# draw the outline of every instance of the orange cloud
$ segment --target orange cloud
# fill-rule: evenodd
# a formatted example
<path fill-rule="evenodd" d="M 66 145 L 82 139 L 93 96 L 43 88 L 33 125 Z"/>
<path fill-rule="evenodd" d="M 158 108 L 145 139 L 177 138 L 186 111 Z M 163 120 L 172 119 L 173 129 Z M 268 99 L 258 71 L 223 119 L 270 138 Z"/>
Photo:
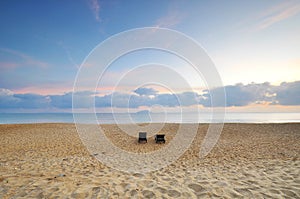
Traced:
<path fill-rule="evenodd" d="M 279 4 L 270 8 L 262 13 L 261 16 L 261 22 L 257 25 L 257 29 L 260 30 L 267 28 L 272 25 L 276 23 L 289 18 L 299 13 L 300 11 L 300 6 L 299 2 L 295 3 L 288 2 L 284 2 L 284 3 Z"/>
<path fill-rule="evenodd" d="M 157 20 L 155 25 L 154 25 L 155 27 L 170 28 L 175 26 L 180 23 L 181 23 L 182 19 L 183 21 L 184 16 L 180 13 L 176 11 L 169 11 L 168 14 L 162 17 Z"/>
<path fill-rule="evenodd" d="M 0 48 L 0 52 L 1 51 L 4 53 L 6 53 L 22 59 L 22 64 L 16 63 L 15 62 L 5 63 L 7 64 L 3 63 L 2 66 L 5 67 L 10 67 L 10 69 L 13 65 L 15 67 L 25 65 L 38 67 L 45 68 L 49 66 L 49 64 L 45 62 L 35 59 L 32 57 L 28 55 L 21 52 L 9 49 L 4 48 Z"/>
<path fill-rule="evenodd" d="M 72 87 L 65 87 L 59 86 L 58 88 L 56 87 L 48 87 L 45 86 L 41 87 L 29 87 L 18 89 L 11 90 L 15 93 L 18 94 L 33 93 L 35 94 L 46 95 L 61 94 L 72 91 Z"/>
<path fill-rule="evenodd" d="M 18 65 L 19 67 L 19 64 L 11 62 L 0 62 L 0 68 L 3 69 L 13 69 L 17 67 Z"/>
<path fill-rule="evenodd" d="M 100 8 L 100 4 L 99 4 L 98 0 L 90 0 L 89 3 L 90 8 L 92 11 L 94 15 L 95 19 L 97 22 L 101 22 L 101 19 L 99 15 Z"/>

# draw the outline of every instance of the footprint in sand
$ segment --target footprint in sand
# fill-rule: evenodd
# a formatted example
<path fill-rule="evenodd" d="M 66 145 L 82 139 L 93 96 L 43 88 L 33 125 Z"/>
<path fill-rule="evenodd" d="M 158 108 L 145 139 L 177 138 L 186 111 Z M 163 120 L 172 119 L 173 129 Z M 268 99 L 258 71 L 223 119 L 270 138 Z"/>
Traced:
<path fill-rule="evenodd" d="M 0 198 L 3 198 L 5 194 L 6 194 L 8 190 L 7 187 L 2 186 L 4 187 L 0 186 Z"/>
<path fill-rule="evenodd" d="M 164 194 L 168 191 L 166 189 L 161 187 L 157 187 L 156 190 L 157 190 L 161 193 Z"/>
<path fill-rule="evenodd" d="M 293 198 L 297 198 L 298 197 L 296 193 L 290 190 L 284 189 L 280 191 L 284 194 L 284 195 L 289 196 Z"/>
<path fill-rule="evenodd" d="M 120 185 L 125 192 L 130 190 L 131 186 L 130 184 L 126 183 L 120 183 Z"/>
<path fill-rule="evenodd" d="M 198 184 L 189 184 L 188 187 L 194 191 L 196 193 L 200 193 L 205 191 L 207 190 L 200 185 Z"/>
<path fill-rule="evenodd" d="M 100 187 L 93 187 L 92 190 L 92 194 L 91 198 L 97 198 L 97 196 L 100 191 Z"/>
<path fill-rule="evenodd" d="M 253 197 L 252 193 L 250 193 L 252 192 L 245 188 L 234 188 L 234 190 L 246 197 L 251 197 L 249 198 Z"/>
<path fill-rule="evenodd" d="M 264 198 L 272 198 L 272 195 L 265 193 L 261 193 Z"/>
<path fill-rule="evenodd" d="M 137 197 L 138 193 L 136 190 L 131 190 L 130 193 L 131 198 L 133 198 Z"/>
<path fill-rule="evenodd" d="M 280 194 L 280 191 L 279 191 L 275 189 L 270 189 L 270 193 L 275 194 Z"/>
<path fill-rule="evenodd" d="M 50 189 L 52 193 L 55 192 L 59 191 L 59 188 L 57 187 L 52 188 Z"/>
<path fill-rule="evenodd" d="M 243 198 L 243 195 L 235 191 L 231 190 L 229 193 L 230 198 Z"/>
<path fill-rule="evenodd" d="M 71 194 L 71 198 L 86 198 L 87 197 L 85 193 L 80 193 L 74 192 Z"/>
<path fill-rule="evenodd" d="M 133 176 L 139 178 L 145 177 L 144 176 L 144 175 L 139 173 L 134 173 Z"/>
<path fill-rule="evenodd" d="M 153 181 L 149 180 L 144 180 L 143 182 L 142 180 L 142 185 L 143 185 L 148 188 L 151 188 L 155 186 L 155 183 Z"/>
<path fill-rule="evenodd" d="M 172 197 L 173 198 L 177 198 L 181 196 L 181 193 L 175 190 L 168 190 L 168 196 Z"/>
<path fill-rule="evenodd" d="M 146 198 L 150 198 L 148 199 L 156 198 L 156 196 L 153 192 L 148 190 L 144 190 L 142 193 L 145 199 Z"/>
<path fill-rule="evenodd" d="M 180 198 L 192 198 L 192 194 L 187 192 L 183 192 L 181 195 L 182 197 Z"/>

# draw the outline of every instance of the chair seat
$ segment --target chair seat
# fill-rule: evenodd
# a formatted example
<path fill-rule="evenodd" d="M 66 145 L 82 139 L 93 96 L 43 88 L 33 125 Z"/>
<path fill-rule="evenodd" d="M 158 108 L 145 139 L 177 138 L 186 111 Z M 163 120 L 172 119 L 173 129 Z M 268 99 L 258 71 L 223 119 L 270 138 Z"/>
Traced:
<path fill-rule="evenodd" d="M 157 134 L 155 137 L 156 144 L 157 143 L 161 142 L 165 143 L 165 135 L 163 134 Z"/>
<path fill-rule="evenodd" d="M 139 132 L 139 136 L 138 140 L 139 144 L 141 142 L 147 142 L 147 133 L 145 132 Z"/>

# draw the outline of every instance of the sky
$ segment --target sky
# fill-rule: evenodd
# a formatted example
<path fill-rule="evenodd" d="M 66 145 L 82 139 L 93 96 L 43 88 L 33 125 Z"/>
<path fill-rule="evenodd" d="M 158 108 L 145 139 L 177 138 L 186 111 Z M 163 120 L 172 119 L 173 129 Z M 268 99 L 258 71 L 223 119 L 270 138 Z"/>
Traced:
<path fill-rule="evenodd" d="M 82 99 L 82 109 L 87 108 L 84 101 L 94 99 L 98 111 L 110 111 L 112 107 L 119 111 L 126 109 L 137 111 L 157 106 L 172 110 L 180 106 L 192 111 L 196 106 L 204 109 L 211 106 L 224 107 L 221 103 L 211 104 L 211 94 L 219 93 L 222 88 L 226 91 L 226 109 L 230 111 L 258 111 L 299 112 L 300 100 L 300 1 L 280 0 L 233 1 L 162 0 L 145 1 L 131 0 L 126 1 L 116 0 L 102 1 L 98 0 L 28 1 L 9 0 L 0 2 L 0 112 L 60 112 L 71 111 L 73 85 L 80 67 L 88 56 L 97 45 L 114 35 L 130 29 L 148 27 L 166 28 L 178 31 L 193 39 L 202 46 L 215 65 L 223 82 L 223 86 L 208 90 L 204 79 L 196 75 L 187 62 L 169 53 L 155 50 L 134 52 L 122 57 L 112 64 L 103 76 L 96 92 L 85 91 L 78 94 Z M 188 88 L 174 79 L 169 72 L 159 69 L 154 63 L 170 66 L 182 78 L 187 81 Z M 146 76 L 171 82 L 169 87 L 164 84 L 136 84 Z M 135 67 L 145 65 L 146 73 Z"/>

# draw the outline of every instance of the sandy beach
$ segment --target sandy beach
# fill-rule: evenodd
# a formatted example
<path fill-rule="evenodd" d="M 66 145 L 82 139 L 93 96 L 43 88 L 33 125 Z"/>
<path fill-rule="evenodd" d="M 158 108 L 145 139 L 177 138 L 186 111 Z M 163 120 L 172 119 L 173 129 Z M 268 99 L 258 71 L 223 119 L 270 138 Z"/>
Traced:
<path fill-rule="evenodd" d="M 0 198 L 300 198 L 300 124 L 225 124 L 222 134 L 218 142 L 209 155 L 202 159 L 198 158 L 199 148 L 207 130 L 209 124 L 200 124 L 196 138 L 188 150 L 174 163 L 160 170 L 144 174 L 130 174 L 110 168 L 101 163 L 91 154 L 87 150 L 80 140 L 74 124 L 36 124 L 0 125 Z M 138 144 L 136 138 L 123 133 L 117 125 L 102 125 L 107 137 L 117 146 L 127 151 L 138 153 L 145 153 L 156 150 L 162 147 L 166 147 L 174 135 L 169 132 L 175 132 L 179 124 L 166 124 L 160 133 L 166 134 L 166 144 L 155 144 L 153 137 L 149 137 L 148 144 Z"/>

